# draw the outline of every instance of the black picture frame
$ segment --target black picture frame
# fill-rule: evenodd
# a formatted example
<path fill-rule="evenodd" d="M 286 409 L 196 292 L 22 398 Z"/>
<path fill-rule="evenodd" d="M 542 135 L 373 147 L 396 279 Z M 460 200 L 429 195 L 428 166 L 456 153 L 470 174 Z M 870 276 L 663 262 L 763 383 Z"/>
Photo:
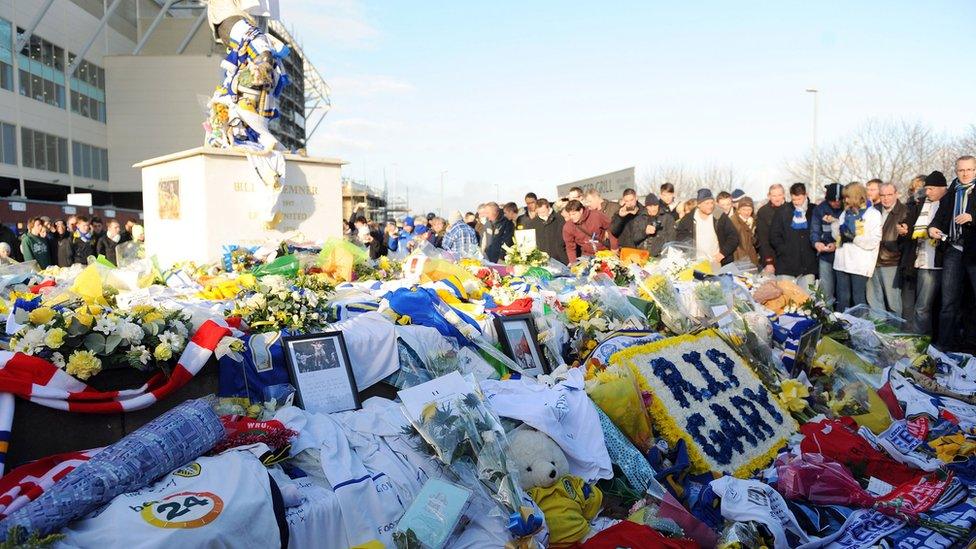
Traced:
<path fill-rule="evenodd" d="M 362 403 L 344 339 L 341 330 L 283 337 L 281 343 L 290 381 L 295 388 L 295 405 L 307 411 L 326 414 L 336 412 L 360 409 Z M 313 353 L 323 355 L 319 360 L 310 365 L 308 360 L 303 361 L 298 359 L 300 349 L 305 346 L 314 348 Z M 319 342 L 323 344 L 319 347 L 313 347 Z M 330 403 L 328 397 L 332 397 Z"/>
<path fill-rule="evenodd" d="M 817 322 L 813 327 L 809 329 L 800 336 L 794 359 L 794 364 L 791 373 L 794 378 L 803 371 L 807 371 L 810 361 L 816 353 L 816 348 L 821 338 L 822 332 L 822 324 Z"/>
<path fill-rule="evenodd" d="M 543 351 L 538 342 L 538 335 L 534 319 L 531 314 L 509 316 L 496 316 L 493 321 L 498 339 L 502 346 L 503 352 L 520 366 L 523 366 L 523 373 L 534 376 L 551 373 L 551 367 Z M 515 327 L 531 345 L 527 350 L 517 350 L 511 338 L 511 327 Z M 524 367 L 527 356 L 534 363 L 530 368 Z"/>

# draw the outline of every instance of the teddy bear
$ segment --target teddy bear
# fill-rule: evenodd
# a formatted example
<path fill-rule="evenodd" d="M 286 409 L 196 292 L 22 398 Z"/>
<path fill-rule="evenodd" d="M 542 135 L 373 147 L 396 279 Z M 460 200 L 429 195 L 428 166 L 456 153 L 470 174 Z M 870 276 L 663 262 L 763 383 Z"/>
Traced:
<path fill-rule="evenodd" d="M 595 486 L 591 486 L 580 477 L 569 474 L 569 465 L 565 454 L 555 441 L 540 431 L 524 427 L 516 430 L 510 437 L 510 456 L 517 468 L 521 486 L 542 510 L 550 535 L 550 546 L 570 545 L 584 540 L 590 529 L 590 521 L 595 518 L 602 505 L 602 492 Z"/>

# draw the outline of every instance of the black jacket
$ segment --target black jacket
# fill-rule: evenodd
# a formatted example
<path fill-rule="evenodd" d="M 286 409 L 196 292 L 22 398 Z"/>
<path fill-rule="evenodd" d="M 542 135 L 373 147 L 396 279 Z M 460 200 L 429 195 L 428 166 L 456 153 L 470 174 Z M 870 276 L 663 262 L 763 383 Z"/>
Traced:
<path fill-rule="evenodd" d="M 89 256 L 95 255 L 96 251 L 94 237 L 86 241 L 76 234 L 71 239 L 72 259 L 72 263 L 79 263 L 83 265 L 87 265 Z"/>
<path fill-rule="evenodd" d="M 812 224 L 814 206 L 809 203 L 806 212 L 807 229 L 792 229 L 792 222 L 794 206 L 790 203 L 776 209 L 769 229 L 769 242 L 774 251 L 776 274 L 798 277 L 811 274 L 816 275 L 819 271 L 817 254 L 810 241 L 810 228 Z"/>
<path fill-rule="evenodd" d="M 73 263 L 73 253 L 72 238 L 70 235 L 66 235 L 58 241 L 57 248 L 57 263 L 59 267 L 70 267 Z"/>
<path fill-rule="evenodd" d="M 18 261 L 23 261 L 23 256 L 21 250 L 21 240 L 14 231 L 5 225 L 0 224 L 0 242 L 6 242 L 10 247 L 10 257 Z"/>
<path fill-rule="evenodd" d="M 777 208 L 768 203 L 759 208 L 756 214 L 756 227 L 755 231 L 757 247 L 757 251 L 759 255 L 759 266 L 761 270 L 765 265 L 775 264 L 775 251 L 770 242 L 770 229 L 774 215 L 778 210 L 783 208 L 785 204 Z"/>
<path fill-rule="evenodd" d="M 509 246 L 513 243 L 514 237 L 514 224 L 506 218 L 500 215 L 497 221 L 487 223 L 485 235 L 487 239 L 485 246 L 485 256 L 491 263 L 498 263 L 504 256 L 503 244 Z"/>
<path fill-rule="evenodd" d="M 622 210 L 618 210 L 611 219 L 610 230 L 611 234 L 618 239 L 618 245 L 622 247 L 638 248 L 640 241 L 635 241 L 627 237 L 627 227 L 637 218 L 642 215 L 646 215 L 646 210 L 642 204 L 637 203 L 637 212 L 629 214 L 621 215 Z"/>
<path fill-rule="evenodd" d="M 940 201 L 940 205 L 930 226 L 940 229 L 948 237 L 939 246 L 939 251 L 944 253 L 951 245 L 949 238 L 950 228 L 954 218 L 953 214 L 955 203 L 955 197 L 958 180 L 954 180 L 949 187 L 947 192 Z M 976 264 L 976 227 L 976 223 L 972 221 L 962 226 L 961 237 L 961 243 L 963 250 L 963 262 L 967 265 Z M 969 195 L 966 212 L 976 219 L 976 188 Z"/>
<path fill-rule="evenodd" d="M 902 251 L 905 241 L 908 240 L 908 235 L 898 235 L 898 224 L 905 223 L 908 211 L 906 206 L 899 201 L 896 202 L 884 223 L 882 229 L 882 238 L 879 249 L 878 265 L 890 267 L 899 265 Z M 879 203 L 874 207 L 883 213 L 883 206 Z"/>
<path fill-rule="evenodd" d="M 665 244 L 676 240 L 676 227 L 673 217 L 668 214 L 659 214 L 651 217 L 645 210 L 627 225 L 620 239 L 621 247 L 626 239 L 634 243 L 634 247 L 642 248 L 648 251 L 651 257 L 659 257 Z M 656 232 L 652 235 L 647 235 L 646 228 L 652 225 L 656 226 Z"/>
<path fill-rule="evenodd" d="M 561 215 L 553 211 L 545 221 L 538 217 L 533 218 L 529 223 L 528 228 L 535 229 L 537 248 L 546 253 L 552 258 L 564 264 L 568 263 L 564 242 L 562 236 L 563 227 L 565 222 Z"/>
<path fill-rule="evenodd" d="M 117 265 L 118 263 L 115 250 L 118 244 L 119 243 L 112 240 L 106 236 L 101 236 L 96 243 L 96 254 L 105 256 L 112 263 Z"/>
<path fill-rule="evenodd" d="M 739 236 L 729 217 L 723 213 L 720 217 L 711 216 L 718 241 L 720 252 L 724 257 L 720 264 L 725 265 L 734 261 L 734 255 L 739 243 Z M 684 216 L 678 223 L 676 231 L 676 240 L 695 243 L 695 223 L 696 215 L 694 211 Z"/>
<path fill-rule="evenodd" d="M 370 259 L 378 259 L 379 257 L 387 255 L 388 249 L 384 235 L 380 229 L 370 231 L 371 240 L 367 247 L 369 252 Z"/>

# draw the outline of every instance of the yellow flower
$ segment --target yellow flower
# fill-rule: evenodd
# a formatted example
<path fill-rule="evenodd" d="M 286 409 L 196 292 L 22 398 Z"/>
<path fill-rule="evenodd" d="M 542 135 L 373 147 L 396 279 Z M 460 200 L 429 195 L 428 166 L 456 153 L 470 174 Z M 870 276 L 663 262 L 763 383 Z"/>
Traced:
<path fill-rule="evenodd" d="M 156 311 L 148 313 L 143 317 L 143 323 L 152 323 L 163 319 L 163 315 Z"/>
<path fill-rule="evenodd" d="M 59 328 L 53 328 L 46 334 L 45 341 L 46 346 L 52 349 L 58 349 L 63 345 L 66 332 Z"/>
<path fill-rule="evenodd" d="M 835 416 L 839 416 L 844 415 L 843 410 L 854 404 L 853 399 L 851 395 L 846 395 L 839 400 L 833 399 L 828 400 L 828 406 L 834 414 Z"/>
<path fill-rule="evenodd" d="M 91 351 L 78 351 L 71 353 L 66 365 L 66 372 L 82 380 L 86 380 L 100 372 L 102 365 L 100 360 Z"/>
<path fill-rule="evenodd" d="M 156 360 L 164 361 L 169 360 L 172 356 L 172 349 L 165 343 L 160 343 L 155 347 L 153 354 Z"/>
<path fill-rule="evenodd" d="M 42 325 L 46 324 L 52 320 L 56 314 L 54 310 L 49 307 L 40 307 L 28 313 L 28 318 L 29 322 L 35 325 Z"/>
<path fill-rule="evenodd" d="M 431 402 L 424 406 L 421 412 L 421 417 L 424 422 L 429 422 L 433 417 L 437 410 L 437 402 Z"/>
<path fill-rule="evenodd" d="M 616 257 L 616 253 L 612 251 L 608 250 L 601 251 L 596 251 L 595 257 L 599 259 L 607 259 L 612 257 Z"/>
<path fill-rule="evenodd" d="M 782 382 L 781 387 L 781 391 L 778 398 L 783 405 L 792 412 L 798 412 L 803 410 L 807 404 L 805 398 L 809 396 L 809 391 L 807 387 L 800 382 L 794 379 L 787 379 Z"/>
<path fill-rule="evenodd" d="M 836 368 L 837 362 L 837 358 L 832 356 L 827 355 L 825 356 L 818 356 L 814 358 L 813 367 L 820 370 L 825 375 L 829 375 L 833 373 Z"/>
<path fill-rule="evenodd" d="M 580 322 L 589 318 L 589 303 L 586 301 L 578 297 L 572 297 L 566 305 L 566 313 L 569 320 L 574 323 Z"/>

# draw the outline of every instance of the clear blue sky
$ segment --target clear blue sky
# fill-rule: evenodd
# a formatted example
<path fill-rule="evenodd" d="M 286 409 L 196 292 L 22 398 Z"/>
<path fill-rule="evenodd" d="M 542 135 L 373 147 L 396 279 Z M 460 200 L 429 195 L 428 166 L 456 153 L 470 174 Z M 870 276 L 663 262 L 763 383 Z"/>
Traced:
<path fill-rule="evenodd" d="M 384 173 L 397 195 L 408 194 L 416 211 L 440 208 L 440 173 L 446 169 L 445 207 L 465 209 L 496 197 L 496 184 L 502 200 L 519 199 L 529 189 L 551 198 L 557 184 L 635 165 L 639 179 L 657 164 L 729 165 L 749 180 L 746 189 L 752 194 L 784 177 L 784 163 L 810 151 L 813 100 L 804 88 L 820 88 L 820 142 L 840 139 L 870 117 L 921 120 L 941 131 L 958 132 L 976 121 L 976 3 L 972 0 L 933 2 L 902 1 L 636 2 L 429 2 L 338 0 L 290 0 L 282 3 L 282 15 L 333 90 L 333 109 L 310 142 L 310 153 L 347 159 L 345 174 L 382 188 Z"/>

